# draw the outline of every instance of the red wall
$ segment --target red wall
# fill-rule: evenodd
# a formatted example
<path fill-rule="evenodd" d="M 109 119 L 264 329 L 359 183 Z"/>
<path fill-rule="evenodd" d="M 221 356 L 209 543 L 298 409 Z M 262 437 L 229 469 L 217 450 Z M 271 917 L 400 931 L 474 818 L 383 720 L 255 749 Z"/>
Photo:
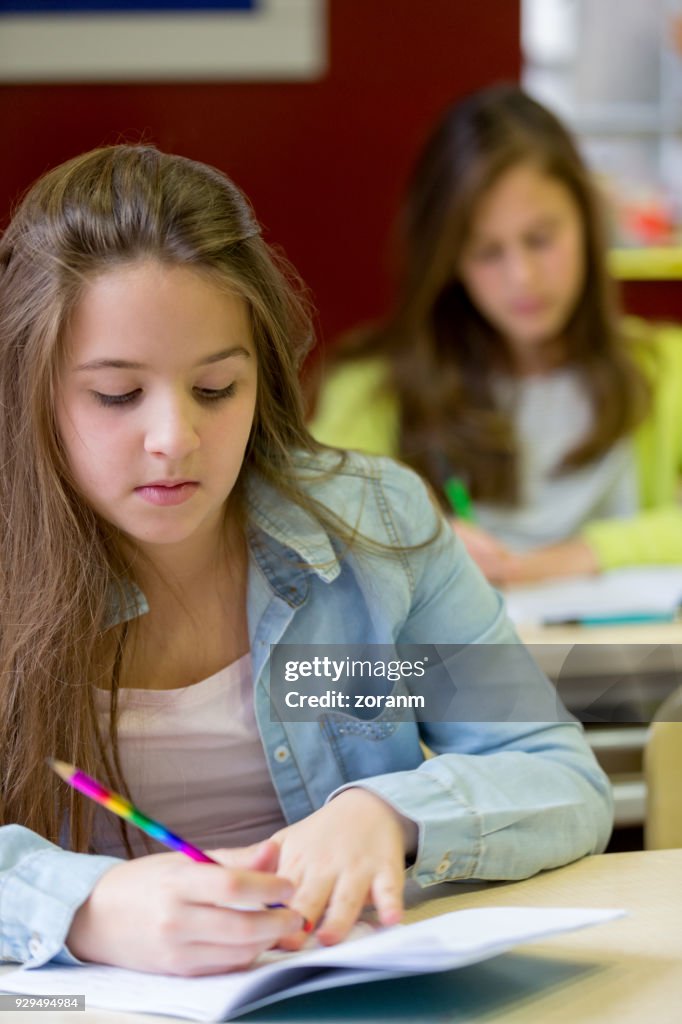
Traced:
<path fill-rule="evenodd" d="M 624 283 L 622 289 L 622 299 L 626 309 L 631 312 L 653 319 L 662 319 L 682 322 L 682 281 L 672 280 L 648 281 L 629 281 Z"/>
<path fill-rule="evenodd" d="M 328 0 L 330 61 L 326 78 L 313 83 L 0 86 L 0 124 L 4 154 L 0 164 L 0 215 L 5 222 L 11 202 L 42 171 L 76 153 L 101 144 L 145 138 L 163 148 L 212 163 L 227 171 L 251 198 L 270 240 L 281 245 L 311 288 L 326 338 L 384 309 L 389 291 L 386 257 L 388 232 L 409 166 L 435 115 L 459 94 L 498 78 L 517 79 L 520 66 L 518 0 L 423 0 Z"/>

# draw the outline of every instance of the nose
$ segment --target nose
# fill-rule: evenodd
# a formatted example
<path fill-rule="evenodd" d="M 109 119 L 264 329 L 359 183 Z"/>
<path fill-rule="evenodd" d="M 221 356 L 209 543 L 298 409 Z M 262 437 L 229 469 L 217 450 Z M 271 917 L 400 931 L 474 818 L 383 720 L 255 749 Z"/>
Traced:
<path fill-rule="evenodd" d="M 515 286 L 519 287 L 523 287 L 532 283 L 535 277 L 536 269 L 536 263 L 532 253 L 528 251 L 525 247 L 519 246 L 509 252 L 507 259 L 507 271 L 510 282 Z"/>
<path fill-rule="evenodd" d="M 146 453 L 164 456 L 175 461 L 181 461 L 197 449 L 200 444 L 197 418 L 199 410 L 192 407 L 191 399 L 180 394 L 169 394 L 148 405 L 149 419 L 146 425 L 144 446 Z"/>

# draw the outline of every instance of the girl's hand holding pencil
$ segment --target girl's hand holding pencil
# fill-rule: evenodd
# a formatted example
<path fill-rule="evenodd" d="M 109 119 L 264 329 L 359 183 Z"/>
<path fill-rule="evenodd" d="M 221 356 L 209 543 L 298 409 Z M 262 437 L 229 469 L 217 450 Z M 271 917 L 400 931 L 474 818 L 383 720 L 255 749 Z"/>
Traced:
<path fill-rule="evenodd" d="M 260 954 L 302 928 L 301 915 L 288 908 L 253 910 L 232 909 L 230 905 L 259 906 L 288 902 L 294 890 L 291 883 L 275 874 L 279 852 L 275 843 L 268 841 L 247 849 L 211 851 L 217 864 L 197 863 L 179 853 L 154 854 L 121 863 L 104 874 L 75 915 L 65 945 L 78 958 L 137 970 L 188 976 L 221 973 L 248 966 Z"/>
<path fill-rule="evenodd" d="M 244 849 L 212 851 L 209 855 L 145 814 L 127 799 L 71 765 L 51 758 L 50 767 L 69 785 L 178 853 L 152 855 L 126 861 L 104 873 L 74 917 L 65 945 L 76 958 L 144 971 L 185 975 L 215 974 L 244 967 L 288 935 L 311 930 L 308 921 L 286 905 L 295 890 L 291 882 L 277 875 L 279 847 L 270 840 Z"/>
<path fill-rule="evenodd" d="M 179 853 L 160 853 L 125 861 L 105 872 L 75 916 L 66 945 L 78 958 L 138 971 L 189 976 L 221 973 L 248 967 L 260 953 L 282 941 L 288 935 L 301 931 L 301 915 L 287 908 L 252 910 L 233 910 L 228 904 L 260 906 L 270 903 L 285 903 L 291 898 L 294 886 L 274 873 L 279 852 L 274 843 L 267 842 L 242 850 L 216 850 L 211 853 L 218 864 L 196 863 Z"/>

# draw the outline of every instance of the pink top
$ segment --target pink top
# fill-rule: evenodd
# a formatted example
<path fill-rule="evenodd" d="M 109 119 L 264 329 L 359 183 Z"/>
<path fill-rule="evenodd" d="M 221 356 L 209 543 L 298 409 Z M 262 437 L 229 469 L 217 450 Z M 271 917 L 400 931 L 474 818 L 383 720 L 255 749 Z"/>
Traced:
<path fill-rule="evenodd" d="M 273 786 L 258 733 L 254 709 L 251 657 L 250 653 L 208 678 L 188 687 L 166 690 L 124 689 L 119 690 L 119 748 L 123 773 L 130 786 L 131 799 L 140 810 L 202 849 L 243 846 L 265 839 L 286 824 Z M 100 807 L 96 808 L 94 852 L 125 857 L 118 817 Z M 128 832 L 135 855 L 168 849 L 129 825 Z M 96 702 L 102 729 L 108 730 L 109 692 L 96 690 Z"/>

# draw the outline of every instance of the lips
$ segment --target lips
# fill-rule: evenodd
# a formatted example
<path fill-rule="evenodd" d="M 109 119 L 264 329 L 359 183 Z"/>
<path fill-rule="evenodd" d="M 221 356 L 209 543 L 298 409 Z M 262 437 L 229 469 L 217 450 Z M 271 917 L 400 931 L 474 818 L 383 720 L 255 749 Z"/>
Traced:
<path fill-rule="evenodd" d="M 542 313 L 548 308 L 548 304 L 545 300 L 539 299 L 528 299 L 524 300 L 520 300 L 511 304 L 511 309 L 514 314 L 519 315 L 532 315 Z"/>
<path fill-rule="evenodd" d="M 144 487 L 164 487 L 171 488 L 184 485 L 190 483 L 196 483 L 196 481 L 187 479 L 162 479 L 142 485 Z"/>
<path fill-rule="evenodd" d="M 135 493 L 147 503 L 158 506 L 166 506 L 179 505 L 190 499 L 196 492 L 199 486 L 198 481 L 186 480 L 160 480 L 135 488 Z"/>

